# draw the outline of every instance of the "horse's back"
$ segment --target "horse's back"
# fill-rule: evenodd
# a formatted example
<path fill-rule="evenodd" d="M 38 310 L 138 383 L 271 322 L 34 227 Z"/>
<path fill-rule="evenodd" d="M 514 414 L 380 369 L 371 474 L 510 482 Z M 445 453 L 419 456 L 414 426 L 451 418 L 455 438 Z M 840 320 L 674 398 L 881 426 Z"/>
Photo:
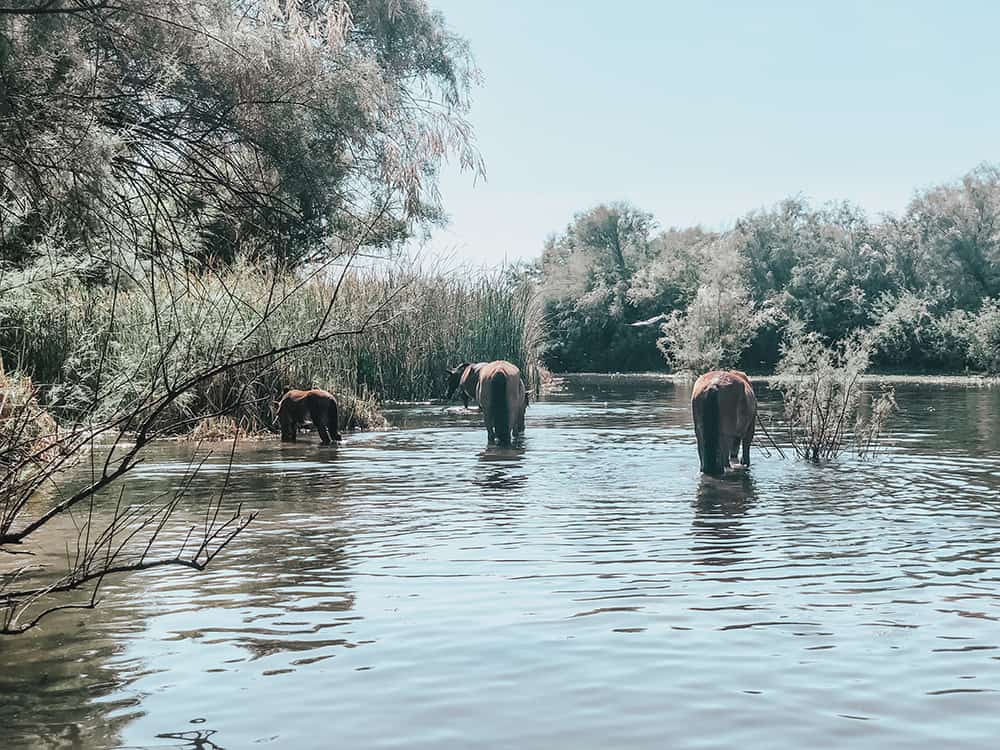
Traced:
<path fill-rule="evenodd" d="M 744 372 L 736 370 L 727 371 L 723 370 L 715 370 L 703 374 L 695 382 L 692 393 L 692 400 L 696 399 L 708 390 L 714 388 L 720 391 L 730 390 L 755 397 L 754 389 L 748 377 Z"/>
<path fill-rule="evenodd" d="M 329 392 L 323 389 L 313 388 L 311 389 L 291 389 L 285 392 L 279 404 L 279 414 L 284 410 L 291 410 L 297 415 L 303 414 L 305 410 L 315 408 L 321 405 L 328 406 L 336 403 L 335 397 Z"/>
<path fill-rule="evenodd" d="M 323 389 L 310 389 L 307 393 L 307 398 L 311 398 L 318 401 L 335 401 L 335 397 L 329 392 Z"/>
<path fill-rule="evenodd" d="M 725 428 L 727 432 L 744 433 L 753 423 L 756 416 L 756 395 L 747 375 L 741 371 L 735 370 L 730 371 L 716 370 L 703 374 L 695 383 L 692 395 L 692 407 L 698 412 L 701 402 L 711 392 L 717 393 L 720 417 L 727 423 Z"/>
<path fill-rule="evenodd" d="M 519 368 L 512 363 L 502 360 L 482 364 L 478 371 L 477 396 L 481 402 L 482 397 L 489 389 L 489 384 L 500 374 L 504 375 L 509 393 L 511 389 L 518 390 L 518 383 L 523 391 L 523 384 L 521 380 Z"/>

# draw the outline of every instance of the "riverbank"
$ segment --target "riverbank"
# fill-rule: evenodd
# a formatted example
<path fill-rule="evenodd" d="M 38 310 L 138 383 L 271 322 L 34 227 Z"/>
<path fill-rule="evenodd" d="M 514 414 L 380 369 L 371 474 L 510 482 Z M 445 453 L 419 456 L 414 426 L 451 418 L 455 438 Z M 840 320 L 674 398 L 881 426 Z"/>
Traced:
<path fill-rule="evenodd" d="M 274 404 L 287 388 L 323 387 L 338 396 L 342 429 L 376 429 L 382 424 L 381 403 L 390 400 L 421 400 L 443 396 L 445 370 L 459 362 L 503 358 L 520 365 L 530 386 L 539 379 L 540 307 L 531 284 L 510 268 L 464 276 L 407 265 L 356 270 L 334 267 L 317 274 L 273 272 L 246 263 L 227 268 L 157 274 L 139 265 L 129 281 L 98 286 L 63 274 L 37 272 L 7 282 L 0 306 L 0 361 L 12 377 L 31 377 L 39 404 L 63 425 L 85 419 L 113 418 L 152 393 L 164 393 L 191 378 L 198 380 L 164 405 L 156 425 L 172 435 L 199 432 L 211 437 L 227 430 L 250 434 L 274 429 Z"/>
<path fill-rule="evenodd" d="M 867 373 L 860 377 L 860 381 L 864 383 L 960 385 L 987 387 L 1000 386 L 1000 376 L 988 375 L 918 375 Z M 581 380 L 599 381 L 632 380 L 637 382 L 646 381 L 692 382 L 694 377 L 686 374 L 649 372 L 627 373 L 557 373 L 553 375 L 557 379 L 577 382 Z M 792 377 L 772 374 L 766 375 L 750 373 L 749 377 L 753 381 L 772 383 L 790 382 Z"/>

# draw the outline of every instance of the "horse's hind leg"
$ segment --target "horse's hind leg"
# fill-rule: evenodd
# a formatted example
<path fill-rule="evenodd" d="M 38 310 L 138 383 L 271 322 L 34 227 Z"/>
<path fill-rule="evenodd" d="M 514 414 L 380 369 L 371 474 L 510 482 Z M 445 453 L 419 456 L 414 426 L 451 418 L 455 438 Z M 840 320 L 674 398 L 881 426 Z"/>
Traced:
<path fill-rule="evenodd" d="M 338 441 L 342 440 L 342 436 L 339 432 L 339 418 L 338 407 L 336 401 L 332 401 L 329 405 L 327 416 L 328 418 L 329 430 L 333 440 Z"/>
<path fill-rule="evenodd" d="M 755 432 L 755 426 L 752 421 L 744 435 L 742 441 L 742 463 L 745 467 L 750 465 L 750 448 Z"/>
<path fill-rule="evenodd" d="M 279 418 L 281 429 L 281 438 L 283 442 L 296 442 L 296 423 L 294 417 L 291 417 L 286 414 L 282 414 Z"/>
<path fill-rule="evenodd" d="M 328 430 L 327 419 L 323 409 L 313 406 L 310 410 L 310 417 L 320 437 L 321 442 L 325 445 L 331 442 Z"/>

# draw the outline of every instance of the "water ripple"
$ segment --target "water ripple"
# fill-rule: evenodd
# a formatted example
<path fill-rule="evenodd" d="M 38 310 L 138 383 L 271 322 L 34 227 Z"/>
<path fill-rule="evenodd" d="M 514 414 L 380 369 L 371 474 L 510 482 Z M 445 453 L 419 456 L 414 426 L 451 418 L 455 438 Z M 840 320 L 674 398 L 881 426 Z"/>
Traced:
<path fill-rule="evenodd" d="M 943 743 L 989 748 L 1000 730 L 995 693 L 1000 692 L 1000 592 L 1000 453 L 1000 391 L 897 386 L 904 408 L 879 459 L 816 467 L 756 451 L 750 471 L 715 480 L 698 475 L 686 388 L 667 381 L 617 379 L 573 382 L 565 393 L 531 404 L 525 443 L 517 449 L 487 449 L 477 413 L 425 404 L 393 407 L 394 432 L 351 436 L 339 447 L 262 443 L 242 450 L 230 481 L 230 500 L 261 510 L 259 520 L 202 575 L 162 570 L 113 582 L 93 618 L 64 617 L 26 638 L 6 642 L 0 718 L 16 744 L 157 747 L 168 738 L 187 748 L 209 740 L 221 747 L 445 747 L 809 747 L 909 747 Z M 163 445 L 134 475 L 128 491 L 139 500 L 177 482 L 189 463 L 188 445 Z M 202 500 L 214 492 L 228 462 L 210 459 L 184 512 L 196 523 Z M 761 390 L 762 409 L 776 415 L 775 394 Z"/>

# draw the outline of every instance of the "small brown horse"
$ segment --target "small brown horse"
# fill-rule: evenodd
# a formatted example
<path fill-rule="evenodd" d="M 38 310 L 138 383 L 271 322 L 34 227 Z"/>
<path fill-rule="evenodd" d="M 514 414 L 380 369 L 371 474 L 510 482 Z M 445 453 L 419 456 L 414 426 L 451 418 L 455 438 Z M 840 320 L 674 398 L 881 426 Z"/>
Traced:
<path fill-rule="evenodd" d="M 468 408 L 470 399 L 476 399 L 476 392 L 479 379 L 479 371 L 486 363 L 482 362 L 473 364 L 466 362 L 447 370 L 447 389 L 446 400 L 450 400 L 456 391 L 459 391 L 465 408 Z"/>
<path fill-rule="evenodd" d="M 515 439 L 524 432 L 524 420 L 528 397 L 518 367 L 507 361 L 499 360 L 489 363 L 485 363 L 478 367 L 476 394 L 484 420 L 490 444 L 496 443 L 502 446 L 509 446 L 511 442 L 511 433 Z"/>
<path fill-rule="evenodd" d="M 278 405 L 277 414 L 281 427 L 282 441 L 296 442 L 296 426 L 304 422 L 307 413 L 318 432 L 322 443 L 329 444 L 332 439 L 339 442 L 342 438 L 338 429 L 338 408 L 336 398 L 327 391 L 320 389 L 299 390 L 293 389 L 287 391 L 282 397 Z"/>
<path fill-rule="evenodd" d="M 757 406 L 755 392 L 746 374 L 738 370 L 725 371 L 711 371 L 700 376 L 694 384 L 692 399 L 692 410 L 702 473 L 720 476 L 737 458 L 737 454 L 742 441 L 742 465 L 750 465 L 750 446 L 754 435 Z"/>

